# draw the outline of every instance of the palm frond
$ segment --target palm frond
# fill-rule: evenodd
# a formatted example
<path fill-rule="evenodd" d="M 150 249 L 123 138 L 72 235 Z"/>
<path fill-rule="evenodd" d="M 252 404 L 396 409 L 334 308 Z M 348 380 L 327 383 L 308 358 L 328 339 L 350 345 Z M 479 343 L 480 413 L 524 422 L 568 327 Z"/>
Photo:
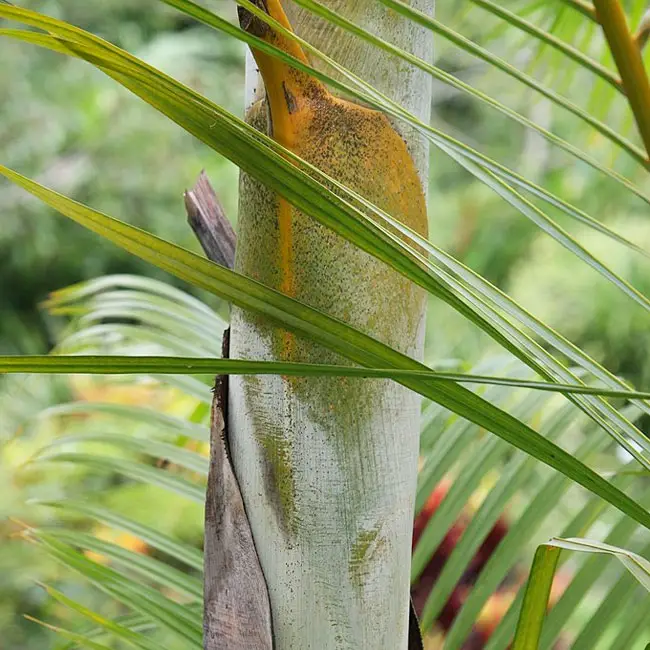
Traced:
<path fill-rule="evenodd" d="M 447 636 L 447 646 L 461 648 L 480 616 L 481 611 L 506 577 L 523 573 L 523 563 L 542 534 L 543 523 L 553 516 L 552 529 L 557 531 L 560 521 L 567 522 L 561 533 L 568 537 L 585 534 L 596 524 L 601 527 L 609 510 L 602 499 L 576 496 L 565 477 L 551 474 L 521 451 L 513 455 L 508 445 L 497 438 L 487 438 L 471 421 L 455 418 L 434 402 L 423 413 L 422 460 L 416 508 L 421 512 L 434 489 L 453 477 L 457 477 L 420 536 L 413 555 L 414 590 L 441 547 L 444 538 L 459 526 L 468 503 L 482 494 L 458 542 L 446 558 L 444 568 L 426 596 L 422 621 L 425 630 L 431 627 L 465 575 L 471 574 L 475 556 L 500 520 L 506 517 L 504 536 L 473 585 Z M 201 503 L 206 461 L 202 454 L 185 447 L 188 441 L 206 438 L 189 419 L 123 405 L 71 403 L 36 415 L 36 423 L 54 418 L 70 429 L 37 454 L 35 462 L 83 463 L 159 489 L 180 491 L 182 499 Z M 84 558 L 78 565 L 74 548 L 108 560 L 131 590 L 141 583 L 182 597 L 187 612 L 200 624 L 200 578 L 194 573 L 202 569 L 202 556 L 199 550 L 99 503 L 100 494 L 83 501 L 40 502 L 59 511 L 99 520 L 110 527 L 136 536 L 165 557 L 145 556 L 91 535 L 63 529 L 36 531 L 36 535 L 54 544 L 55 556 L 96 582 L 115 580 L 113 573 L 98 572 Z M 490 402 L 510 409 L 521 421 L 541 421 L 541 431 L 549 440 L 572 439 L 578 459 L 597 458 L 596 451 L 612 448 L 607 436 L 575 420 L 575 408 L 547 392 L 530 393 L 519 386 L 497 385 L 476 389 Z M 549 648 L 592 592 L 602 570 L 592 571 L 592 559 L 570 579 L 564 594 L 549 614 L 544 640 Z M 119 618 L 120 634 L 142 636 L 141 642 L 165 628 L 158 619 L 129 605 L 133 613 Z M 492 648 L 504 648 L 512 639 L 525 588 L 523 581 L 508 613 L 490 640 Z M 477 373 L 494 372 L 511 377 L 513 382 L 524 380 L 530 371 L 506 358 L 496 358 L 473 368 Z M 639 527 L 629 517 L 608 515 L 612 528 L 606 544 L 627 544 Z M 112 632 L 98 621 L 83 634 L 93 642 L 110 637 Z M 617 466 L 615 483 L 622 489 L 630 486 L 633 478 L 622 462 Z M 163 479 L 167 470 L 150 465 L 158 459 L 170 461 L 175 473 Z M 83 413 L 90 416 L 79 433 L 73 416 Z M 89 294 L 79 301 L 80 313 L 85 313 L 85 300 L 92 304 L 97 296 Z M 618 617 L 600 617 L 603 627 L 618 625 Z M 631 407 L 624 415 L 633 419 L 639 411 Z M 94 325 L 75 320 L 80 331 Z M 186 429 L 191 435 L 177 440 L 176 433 Z M 559 501 L 568 503 L 564 513 L 556 508 Z M 597 622 L 588 618 L 585 635 Z M 107 292 L 113 291 L 109 277 L 104 284 Z M 212 337 L 204 337 L 206 352 Z M 119 422 L 119 435 L 110 423 Z"/>
<path fill-rule="evenodd" d="M 542 365 L 523 351 L 535 345 L 530 338 L 513 330 L 509 323 L 502 318 L 498 322 L 501 327 L 497 328 L 485 318 L 485 305 L 465 287 L 460 287 L 462 295 L 466 296 L 464 301 L 458 297 L 458 283 L 443 273 L 438 272 L 429 260 L 423 258 L 414 248 L 405 245 L 403 241 L 384 229 L 378 229 L 376 223 L 350 204 L 335 200 L 335 196 L 322 185 L 313 185 L 319 197 L 309 202 L 304 187 L 287 195 L 288 185 L 277 184 L 274 188 L 308 213 L 374 255 L 387 262 L 422 286 L 451 304 L 461 313 L 479 325 L 508 350 L 523 360 L 547 378 L 556 378 L 555 372 L 567 373 L 563 366 L 547 356 L 545 360 L 553 365 L 553 373 L 549 373 L 547 364 Z M 221 109 L 189 91 L 158 72 L 144 65 L 117 48 L 110 47 L 112 63 L 106 62 L 107 66 L 115 65 L 114 58 L 119 58 L 124 65 L 136 66 L 138 70 L 147 69 L 155 78 L 155 83 L 174 87 L 175 97 L 179 91 L 187 93 L 188 97 L 192 97 L 192 104 L 197 111 L 196 101 L 205 107 L 209 106 L 210 112 L 204 115 L 204 129 L 198 129 L 187 121 L 187 106 L 183 107 L 180 112 L 176 109 L 169 113 L 170 105 L 168 100 L 163 100 L 163 104 L 153 103 L 157 107 L 181 122 L 187 124 L 190 131 L 218 150 L 227 155 L 235 162 L 251 173 L 256 174 L 273 185 L 281 170 L 306 181 L 308 176 L 286 161 L 286 157 L 301 162 L 295 156 L 282 148 L 283 155 L 270 153 L 280 150 L 273 140 L 263 138 L 258 132 L 253 141 L 252 137 L 247 141 L 256 148 L 250 157 L 242 156 L 242 137 L 250 127 L 235 120 Z M 605 268 L 602 264 L 589 255 L 561 230 L 556 227 L 541 213 L 500 180 L 493 178 L 494 166 L 488 171 L 462 157 L 468 154 L 461 148 L 461 159 L 448 146 L 447 151 L 466 167 L 471 167 L 475 173 L 496 189 L 498 193 L 512 201 L 529 216 L 534 219 L 541 219 L 564 244 L 602 272 L 619 287 L 642 304 L 648 300 Z M 643 448 L 647 445 L 646 438 L 632 426 L 619 417 L 603 404 L 590 404 L 579 398 L 571 398 L 585 411 L 592 414 L 595 419 L 606 426 L 612 435 L 633 455 L 643 463 L 642 457 L 634 446 L 627 442 L 626 435 Z M 318 76 L 324 76 L 313 69 L 298 62 L 285 54 L 261 41 L 225 23 L 228 27 L 223 29 L 241 37 L 248 42 L 254 42 L 256 46 L 270 51 L 298 68 L 305 69 Z M 232 123 L 237 123 L 238 132 L 230 131 L 238 143 L 236 147 L 230 145 L 224 150 L 224 142 L 215 140 L 214 120 L 223 118 Z M 25 14 L 27 23 L 52 30 L 57 25 L 63 35 L 69 35 L 70 29 L 64 25 L 60 25 L 55 21 L 41 17 L 36 14 Z M 358 236 L 353 236 L 352 225 L 358 231 L 358 225 L 362 225 L 366 232 L 373 229 L 376 243 L 382 238 L 381 249 L 386 251 L 386 245 L 391 252 L 381 252 L 379 246 L 368 245 L 367 240 Z M 151 103 L 153 95 L 152 87 L 134 87 L 132 83 L 121 78 L 121 82 Z M 268 153 L 273 161 L 273 172 L 270 167 L 251 169 L 250 164 L 254 161 L 259 163 L 264 152 Z M 363 206 L 373 210 L 375 215 L 382 219 L 386 219 L 390 225 L 405 233 L 397 222 L 364 201 Z M 90 47 L 95 47 L 99 44 L 89 35 L 79 30 L 73 30 L 74 38 L 80 39 Z M 330 210 L 323 210 L 323 206 L 331 206 L 333 201 L 338 218 L 333 220 Z M 491 311 L 489 320 L 499 319 L 499 312 Z M 269 150 L 261 150 L 258 145 L 263 139 Z M 344 222 L 340 221 L 342 214 L 337 208 L 348 214 Z M 207 12 L 206 20 L 215 21 L 214 15 Z M 326 179 L 343 191 L 344 189 L 332 179 Z M 359 201 L 360 197 L 348 193 L 353 201 Z M 318 171 L 309 166 L 310 173 L 318 175 Z M 505 337 L 501 332 L 503 327 L 508 329 Z M 512 339 L 513 335 L 518 339 L 517 344 L 513 344 Z M 348 86 L 343 86 L 348 92 L 355 92 Z M 187 0 L 182 1 L 187 5 L 193 7 Z M 543 354 L 538 345 L 536 351 Z M 485 164 L 485 159 L 481 157 L 480 162 Z M 408 260 L 401 252 L 412 258 Z M 221 122 L 222 127 L 226 127 L 226 122 Z M 102 48 L 109 47 L 102 42 Z M 335 84 L 329 77 L 324 78 Z M 195 125 L 196 114 L 192 119 Z M 421 124 L 425 129 L 431 128 Z M 440 281 L 446 285 L 441 287 Z M 445 144 L 438 143 L 445 148 Z"/>
<path fill-rule="evenodd" d="M 539 646 L 545 614 L 560 553 L 562 549 L 576 552 L 597 553 L 611 555 L 617 558 L 630 573 L 646 590 L 650 592 L 650 562 L 641 556 L 621 548 L 588 540 L 575 538 L 571 539 L 552 539 L 546 544 L 538 548 L 529 577 L 513 647 L 516 650 Z"/>
<path fill-rule="evenodd" d="M 383 366 L 426 371 L 425 366 L 339 321 L 235 272 L 206 261 L 182 249 L 72 201 L 0 166 L 0 172 L 13 179 L 71 218 L 179 277 L 229 300 L 234 304 L 264 314 L 282 325 L 324 345 L 354 362 L 373 367 Z M 633 500 L 605 481 L 592 470 L 512 416 L 455 383 L 443 386 L 417 379 L 400 379 L 399 383 L 483 426 L 505 440 L 571 477 L 579 484 L 613 503 L 638 521 L 650 527 L 650 515 Z M 647 461 L 626 438 L 618 436 L 620 443 L 643 464 Z"/>
<path fill-rule="evenodd" d="M 205 443 L 210 386 L 201 376 L 228 372 L 392 378 L 430 400 L 422 418 L 421 461 L 416 508 L 423 522 L 413 556 L 414 590 L 421 586 L 422 625 L 431 630 L 462 588 L 462 606 L 448 626 L 444 647 L 462 649 L 504 581 L 513 580 L 512 602 L 485 647 L 504 650 L 512 640 L 520 611 L 524 613 L 517 643 L 538 643 L 549 650 L 568 627 L 577 648 L 593 647 L 598 639 L 612 639 L 611 647 L 627 648 L 642 638 L 648 626 L 630 588 L 635 578 L 648 581 L 637 533 L 650 519 L 636 471 L 650 469 L 650 445 L 637 420 L 650 412 L 647 392 L 635 390 L 457 259 L 212 102 L 117 47 L 67 23 L 24 9 L 0 4 L 0 16 L 42 31 L 0 29 L 2 35 L 87 61 L 297 207 L 453 307 L 465 319 L 491 336 L 511 356 L 488 360 L 463 373 L 437 372 L 408 358 L 336 320 L 235 273 L 55 193 L 2 165 L 0 173 L 70 218 L 181 279 L 221 297 L 218 314 L 197 299 L 161 283 L 125 276 L 104 278 L 55 293 L 46 305 L 54 314 L 71 318 L 53 357 L 0 358 L 0 372 L 71 372 L 139 374 L 183 403 L 177 412 L 103 402 L 71 403 L 45 411 L 38 420 L 63 422 L 64 434 L 43 447 L 28 467 L 46 464 L 88 468 L 123 484 L 172 493 L 185 504 L 202 504 L 207 460 L 199 443 Z M 603 39 L 598 22 L 603 3 L 565 0 L 563 9 L 525 0 L 505 9 L 490 0 L 472 0 L 490 21 L 476 40 L 398 0 L 380 0 L 383 5 L 433 32 L 500 75 L 548 100 L 562 120 L 567 112 L 581 129 L 565 137 L 561 128 L 543 126 L 527 115 L 527 107 L 512 108 L 497 90 L 486 91 L 373 35 L 316 0 L 296 0 L 297 4 L 545 138 L 569 160 L 646 207 L 650 199 L 643 189 L 649 162 L 640 142 L 647 141 L 648 86 L 629 92 L 641 60 L 620 20 L 607 23 Z M 40 502 L 67 516 L 81 516 L 136 536 L 162 556 L 143 555 L 98 537 L 68 529 L 32 530 L 28 534 L 63 565 L 79 573 L 130 613 L 113 620 L 50 587 L 49 596 L 92 624 L 83 634 L 61 631 L 72 643 L 104 650 L 107 638 L 147 650 L 163 635 L 186 647 L 201 647 L 200 611 L 202 554 L 196 547 L 125 515 L 94 493 L 90 499 Z M 189 0 L 162 0 L 180 12 L 321 79 L 332 88 L 411 127 L 523 217 L 595 271 L 648 315 L 650 300 L 545 212 L 551 209 L 648 258 L 649 251 L 561 196 L 416 116 L 272 20 L 248 0 L 237 1 L 324 63 L 331 75 L 296 60 Z M 227 301 L 259 313 L 343 355 L 350 366 L 313 366 L 218 359 Z M 545 537 L 559 535 L 569 540 L 552 542 L 569 549 L 614 553 L 633 572 L 602 589 L 603 558 L 581 558 L 574 573 L 555 547 L 542 547 L 525 594 L 522 565 Z M 541 626 L 557 565 L 569 583 Z M 588 106 L 568 88 L 573 74 L 596 81 Z M 507 62 L 508 54 L 523 43 L 533 53 L 526 73 Z M 477 575 L 473 563 L 496 529 L 502 537 Z M 445 561 L 431 589 L 424 578 L 441 556 Z M 593 549 L 575 538 L 592 534 L 607 541 Z M 591 141 L 595 134 L 608 162 L 592 152 Z M 433 509 L 430 495 L 447 482 L 443 496 Z M 628 466 L 616 455 L 623 449 L 634 458 Z M 604 398 L 624 398 L 630 405 L 621 408 Z M 643 138 L 631 133 L 634 112 Z M 642 17 L 640 5 L 631 15 L 632 25 Z M 533 75 L 542 68 L 547 74 L 544 82 Z M 497 55 L 482 45 L 486 42 L 500 49 Z M 590 491 L 576 491 L 572 480 Z M 456 534 L 454 549 L 445 545 Z M 118 380 L 128 387 L 133 377 Z"/>

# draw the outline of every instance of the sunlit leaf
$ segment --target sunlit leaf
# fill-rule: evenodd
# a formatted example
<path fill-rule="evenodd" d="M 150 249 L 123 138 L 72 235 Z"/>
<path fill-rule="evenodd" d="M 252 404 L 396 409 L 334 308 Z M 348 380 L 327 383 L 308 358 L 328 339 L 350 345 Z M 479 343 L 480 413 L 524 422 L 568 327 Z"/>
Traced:
<path fill-rule="evenodd" d="M 81 41 L 90 51 L 82 50 L 83 57 L 94 60 L 101 55 L 100 64 L 115 67 L 116 56 L 120 61 L 119 71 L 128 65 L 135 77 L 127 78 L 119 73 L 109 73 L 153 105 L 172 117 L 190 131 L 254 175 L 256 171 L 250 164 L 265 161 L 263 154 L 274 159 L 272 171 L 257 170 L 267 183 L 273 184 L 280 179 L 280 172 L 302 179 L 301 189 L 279 182 L 274 188 L 293 203 L 372 254 L 387 262 L 410 278 L 450 304 L 462 314 L 477 324 L 508 350 L 546 377 L 556 379 L 558 371 L 567 379 L 567 371 L 540 347 L 505 321 L 494 307 L 489 306 L 470 289 L 464 288 L 460 294 L 453 290 L 454 279 L 438 269 L 385 229 L 381 229 L 362 212 L 341 201 L 323 186 L 315 182 L 284 158 L 293 156 L 288 151 L 275 155 L 279 145 L 258 133 L 251 139 L 246 130 L 251 128 L 236 120 L 218 107 L 116 48 L 85 33 L 30 12 L 27 22 L 49 29 L 57 25 L 63 34 Z M 639 449 L 650 451 L 647 439 L 633 426 L 622 418 L 609 405 L 588 398 L 572 397 L 572 401 L 599 423 L 631 454 L 645 466 L 650 462 Z M 453 148 L 457 146 L 448 138 L 439 144 L 466 167 L 470 167 L 487 180 L 499 171 L 480 156 L 476 159 L 487 168 L 477 167 L 466 150 Z M 596 260 L 547 220 L 546 224 L 570 246 L 608 275 L 618 286 L 644 304 L 647 299 L 615 277 Z M 542 218 L 542 214 L 531 206 L 499 180 L 498 190 L 526 209 L 527 214 Z M 253 39 L 256 46 L 269 51 L 297 67 L 305 66 L 263 42 Z M 180 92 L 191 100 L 192 116 L 188 117 L 186 104 L 176 104 Z M 143 87 L 132 79 L 142 79 L 143 71 L 155 79 L 155 87 L 149 83 Z M 257 152 L 251 156 L 243 155 L 242 138 L 249 138 L 248 142 Z M 313 201 L 307 201 L 305 182 L 309 181 L 317 194 Z M 238 145 L 234 148 L 224 140 L 225 135 L 237 138 Z M 544 330 L 547 337 L 559 338 L 538 323 L 537 327 Z M 579 361 L 595 369 L 595 364 L 591 363 L 582 356 Z M 197 128 L 196 120 L 199 116 L 206 128 Z M 214 21 L 212 13 L 206 11 L 205 21 Z M 212 127 L 220 120 L 222 128 L 218 130 Z M 109 59 L 104 58 L 106 48 L 111 52 Z M 186 0 L 182 0 L 186 6 L 197 7 Z M 309 166 L 310 173 L 319 176 L 317 171 Z M 245 34 L 230 25 L 229 30 Z M 393 220 L 389 223 L 399 229 L 399 224 Z M 597 369 L 601 375 L 608 376 L 605 370 Z M 250 42 L 250 34 L 241 37 Z M 332 206 L 337 217 L 332 220 Z M 387 215 L 379 214 L 381 218 L 390 219 Z M 428 125 L 420 125 L 429 132 Z"/>
<path fill-rule="evenodd" d="M 68 199 L 0 166 L 0 172 L 77 222 L 182 279 L 215 293 L 241 307 L 253 310 L 343 355 L 352 361 L 371 367 L 394 367 L 405 370 L 427 370 L 423 365 L 341 322 L 235 272 L 207 261 L 187 251 Z M 547 440 L 517 419 L 495 407 L 463 387 L 449 382 L 445 384 L 415 379 L 400 379 L 399 383 L 442 405 L 487 429 L 566 475 L 589 490 L 599 495 L 650 529 L 650 513 L 577 460 L 573 456 Z M 637 458 L 645 463 L 644 457 L 631 447 Z"/>

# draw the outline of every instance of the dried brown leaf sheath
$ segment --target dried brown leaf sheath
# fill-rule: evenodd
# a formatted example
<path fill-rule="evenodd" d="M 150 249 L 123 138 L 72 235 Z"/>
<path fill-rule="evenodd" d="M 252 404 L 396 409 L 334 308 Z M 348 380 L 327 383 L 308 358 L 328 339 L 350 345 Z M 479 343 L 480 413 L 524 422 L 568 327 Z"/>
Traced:
<path fill-rule="evenodd" d="M 271 650 L 273 646 L 270 607 L 266 583 L 261 569 L 239 487 L 230 462 L 226 427 L 227 377 L 221 376 L 216 378 L 211 419 L 211 455 L 205 509 L 204 650 Z M 224 336 L 224 357 L 228 356 L 228 331 Z"/>
<path fill-rule="evenodd" d="M 224 212 L 220 202 L 205 173 L 201 172 L 195 186 L 184 195 L 186 209 L 189 223 L 207 255 L 210 260 L 228 268 L 233 268 L 236 242 L 236 235 Z"/>

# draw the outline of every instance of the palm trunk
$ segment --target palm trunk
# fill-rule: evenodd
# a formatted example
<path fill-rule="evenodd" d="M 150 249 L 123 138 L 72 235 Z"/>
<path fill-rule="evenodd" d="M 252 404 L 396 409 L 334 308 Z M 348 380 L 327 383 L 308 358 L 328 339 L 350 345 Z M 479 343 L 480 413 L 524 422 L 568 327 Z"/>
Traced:
<path fill-rule="evenodd" d="M 390 381 L 287 377 L 231 377 L 229 393 L 229 436 L 232 458 L 270 596 L 275 650 L 405 649 L 407 641 L 411 535 L 418 451 L 420 398 Z M 242 175 L 236 269 L 341 319 L 416 358 L 423 354 L 425 295 L 386 266 L 298 212 L 246 175 Z M 398 136 L 388 143 L 362 143 L 360 152 L 328 153 L 326 139 L 347 145 L 337 119 L 327 119 L 328 137 L 313 127 L 320 109 L 301 105 L 301 83 L 309 85 L 311 96 L 316 94 L 310 82 L 280 69 L 283 92 L 290 109 L 278 105 L 266 75 L 271 125 L 264 99 L 250 110 L 248 120 L 423 233 L 423 196 L 427 175 L 427 148 L 411 131 L 401 130 L 408 152 Z M 285 0 L 282 5 L 295 32 L 427 121 L 430 104 L 430 82 L 426 75 L 324 22 Z M 311 342 L 299 339 L 255 315 L 234 308 L 231 327 L 231 358 L 341 363 L 345 361 Z M 426 59 L 431 57 L 431 35 L 372 0 L 335 0 L 325 3 L 375 33 Z M 379 125 L 372 111 L 363 113 L 336 100 L 330 103 L 348 119 L 349 112 Z M 411 155 L 421 184 L 403 184 L 409 172 L 403 157 Z M 312 120 L 310 130 L 298 129 L 305 114 Z M 428 10 L 433 0 L 413 0 L 420 9 Z M 373 166 L 379 157 L 389 160 L 380 170 Z M 262 72 L 276 64 L 263 61 Z M 369 141 L 375 132 L 364 131 Z"/>

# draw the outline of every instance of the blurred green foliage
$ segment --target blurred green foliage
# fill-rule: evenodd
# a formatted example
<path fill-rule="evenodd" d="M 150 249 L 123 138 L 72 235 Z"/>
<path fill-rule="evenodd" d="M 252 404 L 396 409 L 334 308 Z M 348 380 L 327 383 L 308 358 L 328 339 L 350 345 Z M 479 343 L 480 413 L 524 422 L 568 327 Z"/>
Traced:
<path fill-rule="evenodd" d="M 645 311 L 499 198 L 435 149 L 432 153 L 429 211 L 431 240 L 508 293 L 523 306 L 616 373 L 642 386 L 650 379 L 649 337 Z M 647 203 L 597 172 L 496 111 L 436 82 L 434 86 L 433 124 L 558 195 L 648 251 L 650 228 Z M 470 3 L 437 3 L 438 19 L 581 106 L 585 107 L 633 142 L 639 142 L 630 111 L 622 110 L 615 91 L 547 47 Z M 456 48 L 441 38 L 436 39 L 436 64 L 575 145 L 644 188 L 647 184 L 647 171 L 623 155 L 613 155 L 611 143 L 589 129 L 574 116 L 551 105 L 533 91 Z M 646 296 L 650 294 L 649 259 L 569 219 L 546 204 L 534 201 L 576 240 Z M 492 341 L 445 306 L 433 301 L 429 310 L 429 351 L 431 358 L 458 357 L 472 361 L 496 349 Z M 563 4 L 514 0 L 505 4 L 511 12 L 527 6 L 526 18 L 599 59 L 603 41 L 597 27 Z M 642 3 L 627 2 L 625 6 L 632 25 L 637 23 L 643 8 Z M 650 69 L 650 50 L 645 48 L 646 65 Z"/>
<path fill-rule="evenodd" d="M 118 534 L 99 523 L 80 517 L 61 517 L 58 511 L 34 504 L 34 500 L 56 500 L 72 495 L 81 499 L 88 494 L 101 495 L 104 506 L 124 511 L 145 526 L 155 526 L 159 530 L 200 549 L 202 542 L 202 508 L 173 494 L 120 477 L 69 464 L 34 462 L 37 451 L 53 444 L 64 432 L 78 435 L 91 433 L 124 432 L 124 419 L 82 416 L 63 418 L 46 416 L 48 406 L 74 400 L 125 401 L 124 392 L 138 396 L 140 401 L 155 404 L 159 411 L 187 408 L 187 401 L 150 382 L 137 382 L 124 389 L 119 380 L 75 381 L 39 376 L 9 378 L 4 382 L 0 396 L 2 454 L 0 478 L 0 613 L 1 647 L 13 650 L 41 650 L 54 647 L 61 638 L 24 616 L 74 627 L 76 623 L 74 614 L 48 597 L 42 585 L 55 586 L 69 596 L 112 617 L 125 613 L 118 604 L 109 601 L 95 588 L 55 561 L 35 545 L 28 542 L 20 535 L 25 526 L 65 526 L 70 530 L 90 532 L 102 539 L 119 542 L 124 547 L 142 552 L 147 546 L 127 534 Z M 128 421 L 128 432 L 136 437 L 145 426 Z M 94 445 L 97 451 L 103 451 L 102 445 Z"/>
<path fill-rule="evenodd" d="M 201 169 L 206 169 L 230 216 L 236 217 L 237 170 L 110 80 L 84 63 L 1 38 L 0 43 L 0 149 L 4 163 L 34 177 L 64 193 L 194 250 L 199 250 L 185 220 L 182 191 L 192 185 Z M 22 616 L 26 614 L 42 619 L 69 620 L 70 613 L 52 603 L 37 582 L 56 583 L 68 594 L 91 605 L 99 595 L 18 536 L 21 521 L 45 524 L 53 514 L 26 504 L 29 499 L 62 496 L 70 489 L 100 491 L 113 479 L 68 471 L 62 483 L 60 467 L 32 470 L 23 465 L 39 447 L 57 435 L 56 429 L 30 426 L 30 417 L 42 408 L 70 398 L 68 383 L 41 377 L 18 377 L 0 382 L 0 546 L 0 648 L 39 650 L 51 646 L 52 634 Z M 0 354 L 37 353 L 50 349 L 60 325 L 38 307 L 50 292 L 74 282 L 112 272 L 134 272 L 162 277 L 160 273 L 4 184 L 0 188 Z M 106 37 L 241 115 L 243 104 L 243 47 L 187 20 L 157 0 L 95 2 L 27 0 L 20 5 L 61 18 Z M 178 528 L 200 545 L 200 532 L 187 526 L 201 518 L 166 499 L 164 505 L 130 485 L 117 496 L 132 505 L 140 502 L 150 517 L 164 509 L 169 519 L 169 531 Z M 225 1 L 219 3 L 232 16 L 235 8 Z"/>
<path fill-rule="evenodd" d="M 109 79 L 85 63 L 2 38 L 0 44 L 0 146 L 3 162 L 77 199 L 190 248 L 198 249 L 185 221 L 182 191 L 193 184 L 200 170 L 205 167 L 224 202 L 228 215 L 236 216 L 237 170 Z M 155 270 L 57 215 L 3 183 L 0 198 L 3 225 L 0 231 L 0 276 L 2 283 L 0 306 L 0 354 L 47 351 L 52 341 L 51 323 L 36 308 L 51 290 L 108 272 L 135 272 L 155 274 Z M 81 3 L 74 0 L 21 2 L 22 6 L 55 15 L 112 40 L 239 114 L 243 106 L 243 47 L 233 39 L 222 38 L 206 28 L 191 23 L 158 0 Z M 231 2 L 220 2 L 232 14 Z"/>

